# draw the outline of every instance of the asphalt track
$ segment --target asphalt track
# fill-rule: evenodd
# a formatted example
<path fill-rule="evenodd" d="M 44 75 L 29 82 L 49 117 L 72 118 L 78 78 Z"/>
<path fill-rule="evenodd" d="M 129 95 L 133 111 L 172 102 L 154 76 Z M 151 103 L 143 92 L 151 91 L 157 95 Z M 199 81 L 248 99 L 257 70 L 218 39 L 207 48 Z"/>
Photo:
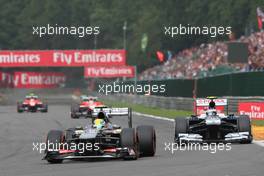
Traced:
<path fill-rule="evenodd" d="M 157 152 L 155 157 L 145 158 L 141 158 L 136 161 L 110 160 L 111 161 L 64 161 L 63 164 L 49 164 L 45 161 L 41 160 L 43 155 L 37 151 L 33 151 L 33 142 L 43 142 L 47 133 L 50 129 L 63 129 L 87 123 L 86 119 L 70 119 L 69 114 L 70 107 L 66 105 L 50 105 L 48 113 L 27 113 L 17 114 L 15 106 L 0 106 L 0 176 L 82 176 L 86 175 L 93 176 L 137 176 L 141 175 L 148 176 L 170 176 L 174 175 L 187 176 L 264 176 L 264 148 L 254 144 L 236 145 L 232 145 L 231 151 L 217 151 L 214 155 L 208 151 L 178 151 L 173 154 L 164 150 L 164 143 L 172 142 L 173 138 L 173 124 L 168 121 L 154 119 L 146 117 L 134 116 L 133 121 L 134 126 L 141 124 L 146 124 L 155 126 L 157 135 Z M 112 121 L 123 126 L 127 126 L 127 118 L 116 117 Z"/>

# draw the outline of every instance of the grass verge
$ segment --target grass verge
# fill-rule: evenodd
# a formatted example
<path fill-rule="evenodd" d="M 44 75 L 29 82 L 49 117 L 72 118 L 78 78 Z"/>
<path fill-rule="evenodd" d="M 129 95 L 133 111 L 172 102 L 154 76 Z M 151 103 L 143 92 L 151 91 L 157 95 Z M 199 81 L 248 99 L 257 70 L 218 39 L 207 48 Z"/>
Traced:
<path fill-rule="evenodd" d="M 264 126 L 264 120 L 252 120 L 252 125 L 259 126 Z"/>
<path fill-rule="evenodd" d="M 194 113 L 191 111 L 186 111 L 169 109 L 159 108 L 155 108 L 137 104 L 126 103 L 120 102 L 116 102 L 107 100 L 103 100 L 107 105 L 115 107 L 131 107 L 133 111 L 146 114 L 158 116 L 169 118 L 182 117 L 184 117 L 192 115 Z M 252 125 L 259 126 L 264 126 L 264 120 L 252 120 Z"/>
<path fill-rule="evenodd" d="M 193 113 L 190 111 L 183 111 L 170 109 L 158 108 L 147 107 L 147 106 L 137 104 L 133 104 L 120 102 L 116 102 L 105 100 L 102 101 L 107 105 L 115 107 L 128 107 L 132 108 L 133 111 L 146 114 L 158 116 L 170 118 L 181 117 L 183 117 L 191 115 Z"/>

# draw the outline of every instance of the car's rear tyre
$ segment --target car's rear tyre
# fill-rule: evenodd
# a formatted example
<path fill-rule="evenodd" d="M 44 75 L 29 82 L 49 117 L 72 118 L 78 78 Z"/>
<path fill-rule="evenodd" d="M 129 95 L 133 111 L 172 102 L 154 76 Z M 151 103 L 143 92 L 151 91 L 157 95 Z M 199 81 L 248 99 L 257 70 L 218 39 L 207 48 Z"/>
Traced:
<path fill-rule="evenodd" d="M 179 138 L 179 134 L 182 133 L 187 133 L 188 127 L 189 126 L 188 119 L 184 118 L 175 118 L 175 134 L 174 138 L 175 142 L 179 142 L 178 143 L 180 142 Z"/>
<path fill-rule="evenodd" d="M 153 126 L 142 125 L 137 127 L 137 134 L 139 146 L 140 156 L 146 157 L 153 156 L 155 155 L 156 149 L 156 135 L 155 130 Z"/>
<path fill-rule="evenodd" d="M 74 118 L 79 118 L 76 114 L 76 112 L 79 112 L 79 105 L 75 105 L 77 104 L 71 106 L 71 118 L 76 119 Z"/>
<path fill-rule="evenodd" d="M 92 118 L 92 112 L 94 112 L 90 109 L 88 109 L 87 112 L 86 118 Z"/>
<path fill-rule="evenodd" d="M 135 155 L 133 156 L 124 156 L 124 159 L 127 160 L 136 160 L 138 157 L 138 144 L 137 139 L 136 132 L 134 128 L 125 128 L 123 129 L 122 130 L 120 135 L 120 139 L 121 147 L 126 148 L 124 147 L 131 149 L 133 149 L 135 153 Z"/>
<path fill-rule="evenodd" d="M 66 130 L 65 133 L 65 140 L 67 141 L 71 141 L 69 140 L 73 139 L 73 137 L 75 133 L 75 129 L 74 128 L 70 128 Z"/>
<path fill-rule="evenodd" d="M 59 130 L 50 130 L 47 136 L 46 147 L 47 147 L 46 154 L 46 158 L 48 162 L 54 164 L 58 163 L 62 163 L 63 160 L 61 159 L 56 159 L 57 156 L 58 158 L 59 152 L 59 148 L 56 148 L 56 146 L 59 147 L 61 142 L 63 142 L 63 132 Z M 58 150 L 56 151 L 48 151 L 48 149 L 49 149 Z M 49 145 L 49 144 L 53 144 L 53 145 Z M 48 147 L 51 146 L 50 148 Z M 54 149 L 53 147 L 54 146 Z"/>
<path fill-rule="evenodd" d="M 251 143 L 253 139 L 251 131 L 251 124 L 249 116 L 245 115 L 240 115 L 237 120 L 238 131 L 241 132 L 249 132 L 249 139 L 245 140 L 244 140 L 240 143 Z"/>

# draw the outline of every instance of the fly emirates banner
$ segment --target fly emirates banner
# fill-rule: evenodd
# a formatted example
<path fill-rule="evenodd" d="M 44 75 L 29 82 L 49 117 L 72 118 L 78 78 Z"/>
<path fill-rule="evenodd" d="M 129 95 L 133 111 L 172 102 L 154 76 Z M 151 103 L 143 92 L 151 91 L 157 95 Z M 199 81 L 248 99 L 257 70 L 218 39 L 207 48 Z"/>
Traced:
<path fill-rule="evenodd" d="M 3 87 L 22 88 L 54 88 L 59 87 L 64 84 L 65 84 L 66 78 L 67 77 L 63 74 L 65 73 L 57 72 L 18 72 L 10 73 L 0 72 L 0 86 Z"/>
<path fill-rule="evenodd" d="M 52 72 L 14 72 L 13 79 L 13 86 L 16 88 L 54 88 L 59 87 L 60 84 L 64 84 L 66 80 L 66 75 L 65 77 L 64 73 Z"/>
<path fill-rule="evenodd" d="M 0 52 L 0 67 L 40 67 L 45 66 L 64 67 L 68 67 L 91 66 L 109 66 L 107 65 L 116 66 L 122 66 L 126 64 L 126 55 L 125 50 L 25 50 L 21 51 L 15 50 L 14 51 L 10 50 L 4 50 Z"/>

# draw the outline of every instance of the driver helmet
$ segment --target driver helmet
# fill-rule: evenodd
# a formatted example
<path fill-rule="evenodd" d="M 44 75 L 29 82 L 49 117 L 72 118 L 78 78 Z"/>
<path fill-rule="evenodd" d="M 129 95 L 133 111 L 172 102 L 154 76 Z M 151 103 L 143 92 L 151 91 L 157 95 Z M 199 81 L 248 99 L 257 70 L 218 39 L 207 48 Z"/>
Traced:
<path fill-rule="evenodd" d="M 34 93 L 30 93 L 26 95 L 26 98 L 29 99 L 34 97 L 36 95 Z"/>
<path fill-rule="evenodd" d="M 96 120 L 95 118 L 94 124 L 95 128 L 99 130 L 100 129 L 102 129 L 105 125 L 105 121 L 102 119 L 97 118 Z"/>
<path fill-rule="evenodd" d="M 212 99 L 209 104 L 209 109 L 215 109 L 215 103 Z"/>
<path fill-rule="evenodd" d="M 95 120 L 94 119 L 94 124 L 98 130 L 99 129 L 100 129 L 105 126 L 106 122 L 106 120 L 105 113 L 101 111 L 102 112 L 99 112 Z"/>

